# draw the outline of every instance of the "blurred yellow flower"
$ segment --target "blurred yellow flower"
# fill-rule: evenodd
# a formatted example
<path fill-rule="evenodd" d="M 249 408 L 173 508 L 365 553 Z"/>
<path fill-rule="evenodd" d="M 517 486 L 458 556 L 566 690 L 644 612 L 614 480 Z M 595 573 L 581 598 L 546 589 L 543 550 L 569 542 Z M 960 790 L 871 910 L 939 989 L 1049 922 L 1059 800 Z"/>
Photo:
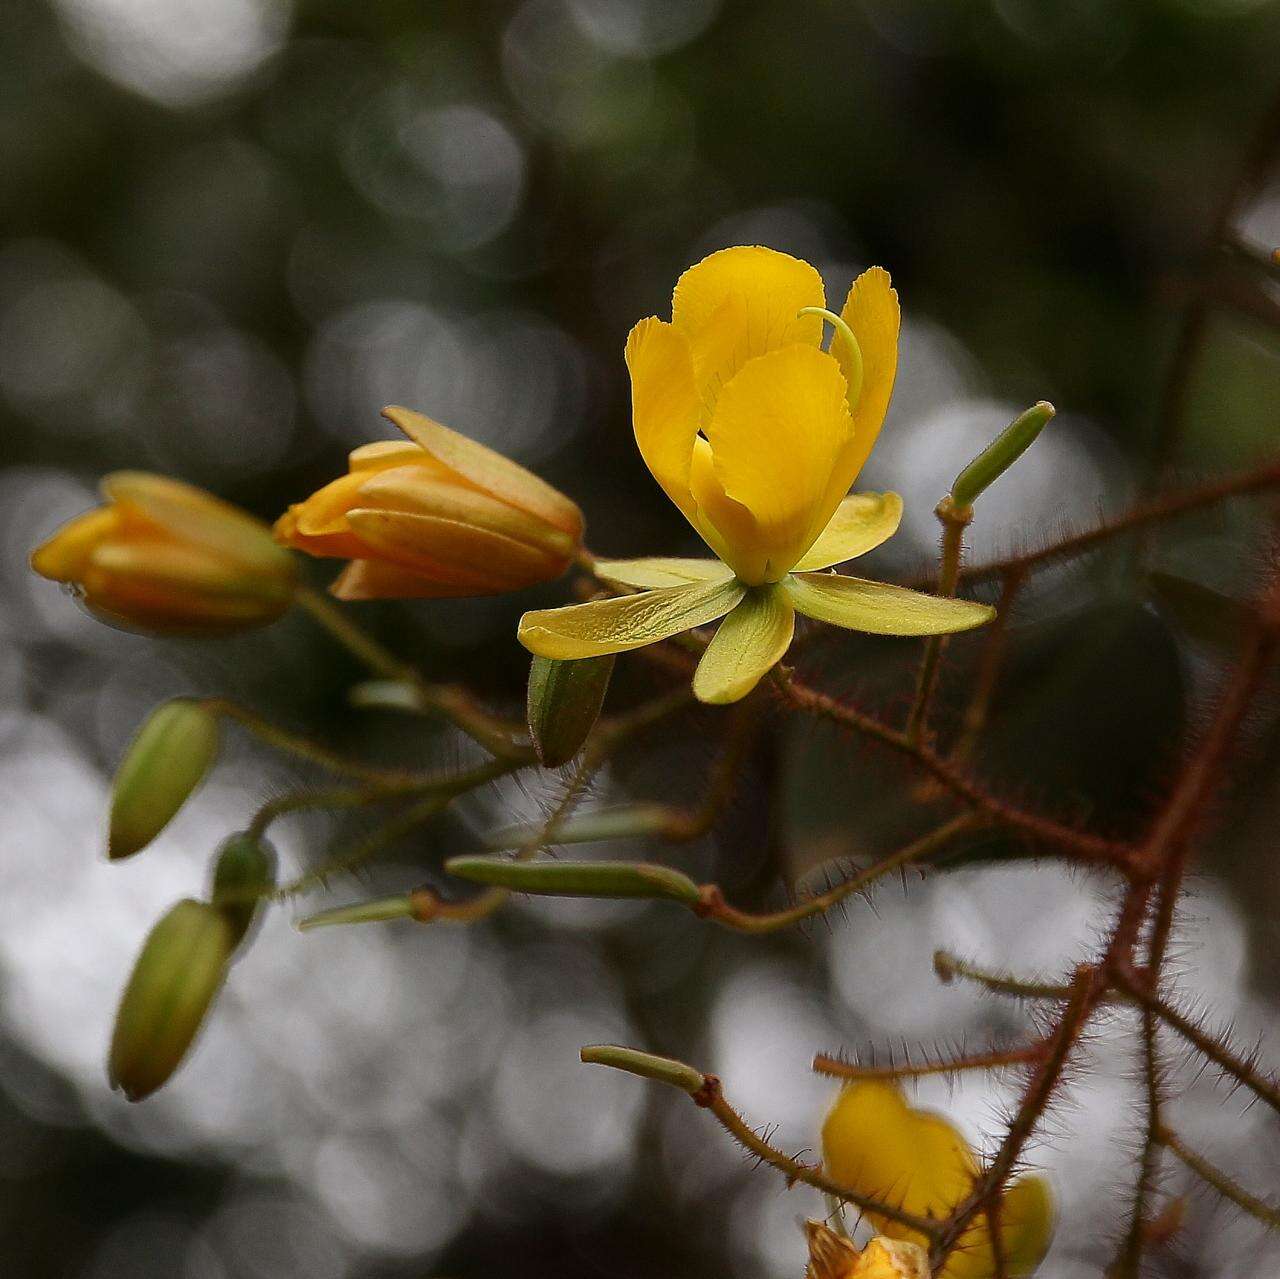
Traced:
<path fill-rule="evenodd" d="M 88 608 L 105 621 L 127 628 L 169 634 L 216 635 L 272 622 L 291 605 L 295 587 L 295 563 L 272 539 L 269 529 L 245 513 L 203 491 L 167 477 L 139 472 L 118 472 L 107 477 L 101 486 L 108 503 L 69 522 L 31 554 L 31 567 L 44 577 L 74 586 Z"/>
<path fill-rule="evenodd" d="M 826 1174 L 844 1187 L 896 1205 L 915 1216 L 944 1218 L 970 1193 L 980 1169 L 974 1155 L 956 1128 L 940 1115 L 911 1107 L 896 1084 L 865 1080 L 844 1088 L 822 1128 Z M 1035 1271 L 1047 1250 L 1053 1231 L 1053 1206 L 1046 1180 L 1029 1174 L 1014 1181 L 1003 1194 L 998 1216 L 1008 1279 L 1022 1279 Z M 993 1279 L 997 1272 L 991 1229 L 985 1216 L 980 1215 L 961 1237 L 938 1279 Z M 865 1215 L 887 1237 L 919 1243 L 926 1242 L 914 1231 L 873 1213 Z"/>
<path fill-rule="evenodd" d="M 392 406 L 382 412 L 409 437 L 406 442 L 382 441 L 358 448 L 350 454 L 350 471 L 291 508 L 274 526 L 278 541 L 310 554 L 352 560 L 330 589 L 339 598 L 441 598 L 498 594 L 546 581 L 561 575 L 577 555 L 583 528 L 581 512 L 571 500 L 511 460 L 415 412 Z"/>
<path fill-rule="evenodd" d="M 519 638 L 534 653 L 563 661 L 631 649 L 725 617 L 695 674 L 694 691 L 703 701 L 728 702 L 744 696 L 789 648 L 796 612 L 836 625 L 878 634 L 929 635 L 968 629 L 990 619 L 991 610 L 977 604 L 923 595 L 901 588 L 821 571 L 878 547 L 897 530 L 903 503 L 895 493 L 846 495 L 875 443 L 889 403 L 896 370 L 900 307 L 886 271 L 873 267 L 855 280 L 839 316 L 826 311 L 822 279 L 809 264 L 764 247 L 736 247 L 713 254 L 681 275 L 674 292 L 671 323 L 652 317 L 637 323 L 626 342 L 636 442 L 651 473 L 719 559 L 648 559 L 598 562 L 598 576 L 647 593 L 524 615 Z M 825 316 L 835 329 L 830 351 L 821 349 Z"/>

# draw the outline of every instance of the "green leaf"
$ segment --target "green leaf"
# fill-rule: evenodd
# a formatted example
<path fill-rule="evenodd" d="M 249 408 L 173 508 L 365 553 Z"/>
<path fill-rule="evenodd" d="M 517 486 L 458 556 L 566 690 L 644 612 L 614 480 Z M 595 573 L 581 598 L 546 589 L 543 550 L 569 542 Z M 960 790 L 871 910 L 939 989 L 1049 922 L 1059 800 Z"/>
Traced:
<path fill-rule="evenodd" d="M 853 493 L 843 500 L 830 521 L 813 545 L 799 561 L 793 571 L 799 572 L 823 569 L 862 555 L 880 545 L 896 532 L 901 520 L 903 504 L 898 493 Z"/>
<path fill-rule="evenodd" d="M 665 558 L 656 557 L 626 560 L 596 560 L 592 568 L 597 577 L 626 586 L 644 589 L 658 589 L 695 582 L 728 581 L 733 575 L 732 569 L 718 559 L 691 558 Z"/>
<path fill-rule="evenodd" d="M 784 590 L 775 585 L 751 589 L 721 624 L 700 661 L 693 679 L 693 692 L 700 701 L 721 704 L 735 702 L 750 693 L 761 679 L 785 654 L 791 643 L 794 631 L 794 609 Z"/>
<path fill-rule="evenodd" d="M 528 612 L 521 619 L 518 636 L 523 646 L 538 655 L 567 661 L 629 650 L 662 640 L 725 616 L 741 599 L 747 589 L 735 579 L 724 582 L 695 583 L 557 609 Z"/>
<path fill-rule="evenodd" d="M 444 864 L 447 871 L 463 879 L 532 894 L 579 897 L 632 898 L 659 898 L 695 904 L 700 900 L 698 886 L 681 872 L 660 865 L 611 861 L 551 861 L 519 862 L 499 857 L 470 855 L 452 858 Z"/>
<path fill-rule="evenodd" d="M 791 575 L 783 584 L 796 610 L 813 619 L 850 629 L 878 635 L 923 636 L 960 632 L 983 624 L 996 615 L 992 607 L 968 601 L 927 595 L 894 585 L 834 574 L 804 573 Z"/>
<path fill-rule="evenodd" d="M 531 664 L 527 697 L 527 720 L 532 740 L 541 763 L 548 768 L 560 767 L 577 755 L 600 714 L 616 658 L 610 654 L 602 657 L 565 661 L 535 656 Z"/>

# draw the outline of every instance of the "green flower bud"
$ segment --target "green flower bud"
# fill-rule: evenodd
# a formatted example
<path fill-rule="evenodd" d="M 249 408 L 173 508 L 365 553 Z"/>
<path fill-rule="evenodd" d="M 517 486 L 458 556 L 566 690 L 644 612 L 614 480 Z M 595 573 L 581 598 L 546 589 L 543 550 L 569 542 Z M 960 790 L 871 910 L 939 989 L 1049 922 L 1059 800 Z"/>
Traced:
<path fill-rule="evenodd" d="M 582 1063 L 604 1065 L 677 1087 L 692 1095 L 697 1095 L 709 1082 L 702 1072 L 678 1060 L 616 1045 L 599 1044 L 585 1046 L 579 1051 Z"/>
<path fill-rule="evenodd" d="M 216 757 L 218 745 L 218 719 L 200 702 L 180 697 L 160 705 L 148 716 L 131 742 L 117 770 L 113 784 L 107 853 L 113 861 L 128 857 L 141 850 L 161 832 L 200 783 Z"/>
<path fill-rule="evenodd" d="M 693 905 L 701 901 L 698 886 L 682 872 L 660 865 L 611 861 L 551 861 L 519 862 L 499 857 L 472 855 L 452 858 L 444 864 L 447 871 L 464 879 L 527 893 L 543 895 L 621 898 L 661 898 Z"/>
<path fill-rule="evenodd" d="M 981 453 L 962 470 L 953 484 L 950 495 L 953 505 L 963 512 L 1028 449 L 1055 414 L 1054 406 L 1042 400 L 1020 415 Z"/>
<path fill-rule="evenodd" d="M 184 898 L 157 922 L 146 940 L 120 1001 L 108 1061 L 108 1075 L 111 1085 L 122 1090 L 130 1101 L 139 1101 L 164 1084 L 176 1070 L 193 1041 L 223 981 L 235 942 L 232 925 L 222 911 L 207 903 Z"/>
<path fill-rule="evenodd" d="M 275 887 L 277 858 L 274 848 L 267 840 L 241 833 L 230 836 L 219 848 L 210 893 L 211 902 L 221 910 L 231 925 L 235 945 L 239 945 L 247 934 L 258 912 L 263 896 Z"/>
<path fill-rule="evenodd" d="M 576 756 L 599 716 L 608 687 L 615 660 L 614 655 L 574 660 L 558 660 L 535 656 L 531 665 L 528 687 L 527 714 L 530 733 L 540 761 L 546 767 L 559 767 Z"/>

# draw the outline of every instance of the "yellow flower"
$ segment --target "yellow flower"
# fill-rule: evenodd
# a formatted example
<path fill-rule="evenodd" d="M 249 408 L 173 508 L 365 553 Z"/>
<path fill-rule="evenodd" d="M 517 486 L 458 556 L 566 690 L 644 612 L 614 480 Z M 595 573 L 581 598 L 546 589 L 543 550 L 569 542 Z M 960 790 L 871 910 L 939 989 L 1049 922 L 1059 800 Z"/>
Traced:
<path fill-rule="evenodd" d="M 919 1244 L 876 1236 L 861 1251 L 846 1237 L 837 1234 L 820 1222 L 808 1221 L 806 1225 L 810 1257 L 805 1279 L 930 1279 L 927 1254 Z"/>
<path fill-rule="evenodd" d="M 946 1217 L 971 1191 L 980 1168 L 962 1135 L 942 1116 L 909 1106 L 897 1084 L 866 1080 L 844 1088 L 823 1127 L 824 1164 L 829 1177 L 852 1190 L 891 1203 L 916 1216 Z M 1046 1252 L 1053 1230 L 1052 1199 L 1045 1179 L 1028 1174 L 1013 1182 L 1003 1194 L 998 1216 L 1008 1279 L 1020 1279 L 1033 1273 Z M 940 1274 L 940 1279 L 992 1279 L 997 1274 L 991 1229 L 985 1216 L 979 1216 L 964 1233 Z M 871 1212 L 866 1217 L 887 1237 L 921 1243 L 918 1233 Z"/>
<path fill-rule="evenodd" d="M 391 406 L 382 413 L 410 438 L 405 442 L 383 441 L 357 448 L 350 455 L 350 471 L 291 508 L 274 526 L 278 541 L 310 554 L 353 560 L 329 589 L 340 598 L 446 598 L 498 594 L 550 580 L 562 574 L 577 554 L 583 528 L 582 514 L 571 500 L 511 460 L 415 412 Z"/>
<path fill-rule="evenodd" d="M 42 576 L 74 586 L 88 608 L 107 622 L 132 629 L 171 634 L 216 635 L 275 621 L 291 604 L 295 587 L 294 559 L 275 544 L 267 527 L 243 512 L 201 490 L 169 478 L 141 472 L 117 472 L 101 483 L 107 504 L 69 522 L 31 554 L 31 567 Z"/>
<path fill-rule="evenodd" d="M 539 656 L 567 660 L 632 649 L 725 617 L 694 675 L 694 692 L 705 702 L 729 702 L 744 696 L 783 655 L 791 642 L 796 611 L 828 623 L 877 634 L 929 635 L 968 629 L 989 619 L 992 610 L 966 601 L 948 600 L 822 571 L 870 550 L 894 534 L 901 517 L 902 501 L 895 493 L 846 495 L 874 445 L 889 403 L 896 369 L 899 308 L 886 271 L 873 267 L 855 280 L 839 317 L 825 311 L 823 283 L 811 265 L 765 247 L 735 247 L 714 254 L 682 274 L 674 292 L 671 324 L 651 317 L 636 324 L 627 341 L 635 438 L 650 472 L 719 559 L 650 559 L 598 562 L 600 577 L 647 593 L 524 615 L 520 640 Z M 821 349 L 824 316 L 835 325 L 831 351 Z"/>

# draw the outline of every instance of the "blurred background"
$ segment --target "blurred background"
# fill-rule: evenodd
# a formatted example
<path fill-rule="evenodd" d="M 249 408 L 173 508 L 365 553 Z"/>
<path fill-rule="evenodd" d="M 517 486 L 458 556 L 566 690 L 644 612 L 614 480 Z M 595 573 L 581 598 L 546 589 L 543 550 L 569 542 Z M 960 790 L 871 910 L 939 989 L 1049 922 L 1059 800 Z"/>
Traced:
<path fill-rule="evenodd" d="M 1084 953 L 1109 909 L 1108 886 L 989 846 L 949 874 L 887 887 L 828 923 L 767 941 L 724 934 L 664 905 L 519 902 L 476 929 L 400 924 L 299 935 L 292 923 L 319 906 L 415 885 L 494 827 L 539 815 L 562 783 L 536 776 L 471 797 L 375 872 L 274 912 L 239 963 L 193 1058 L 168 1088 L 137 1107 L 108 1090 L 103 1063 L 117 996 L 147 928 L 173 900 L 201 891 L 209 852 L 260 803 L 306 775 L 231 732 L 217 773 L 152 851 L 122 866 L 103 860 L 106 783 L 131 731 L 154 702 L 176 693 L 224 694 L 366 758 L 452 763 L 467 749 L 442 727 L 345 705 L 359 670 L 303 617 L 222 643 L 150 641 L 103 628 L 25 566 L 32 545 L 92 502 L 98 476 L 121 466 L 160 470 L 208 487 L 268 518 L 341 471 L 350 447 L 390 434 L 377 412 L 388 401 L 416 407 L 521 459 L 581 501 L 594 550 L 611 554 L 694 552 L 687 529 L 642 468 L 630 436 L 622 341 L 637 317 L 666 311 L 678 271 L 724 245 L 764 242 L 817 264 L 835 306 L 864 265 L 890 268 L 906 318 L 896 400 L 864 483 L 906 495 L 905 527 L 867 571 L 916 580 L 933 562 L 933 506 L 960 465 L 1026 404 L 1047 397 L 1061 413 L 1027 458 L 985 500 L 970 543 L 979 560 L 1083 526 L 1141 494 L 1158 466 L 1192 479 L 1277 452 L 1280 286 L 1259 262 L 1280 240 L 1280 167 L 1273 168 L 1280 4 L 1263 0 L 485 0 L 8 0 L 0 24 L 0 546 L 0 1272 L 74 1279 L 799 1276 L 805 1259 L 798 1220 L 822 1204 L 746 1163 L 713 1124 L 672 1094 L 577 1064 L 580 1044 L 612 1039 L 682 1056 L 723 1075 L 729 1096 L 789 1150 L 813 1148 L 833 1087 L 808 1072 L 813 1051 L 1025 1034 L 1027 1014 L 932 977 L 938 945 L 992 966 L 1057 975 Z M 1195 591 L 1155 589 L 1125 548 L 1039 577 L 1014 617 L 1014 661 L 983 768 L 1027 801 L 1129 832 L 1149 809 L 1231 646 Z M 874 858 L 917 823 L 911 791 L 888 761 L 808 725 L 770 730 L 718 834 L 670 855 L 751 906 L 831 857 Z M 1276 717 L 1260 712 L 1240 798 L 1225 798 L 1178 936 L 1187 983 L 1203 1006 L 1280 1059 L 1280 881 L 1272 838 L 1280 808 Z M 1098 1276 L 1122 1217 L 1138 1112 L 1126 1020 L 1117 1014 L 1032 1157 L 1053 1176 L 1062 1219 L 1045 1275 Z M 528 660 L 512 639 L 521 609 L 565 598 L 557 584 L 513 599 L 359 607 L 361 618 L 435 677 L 468 681 L 497 705 L 519 705 Z M 1264 504 L 1255 499 L 1182 523 L 1148 542 L 1144 565 L 1230 597 L 1256 569 Z M 1280 1185 L 1276 1120 L 1190 1074 L 1179 1083 L 1181 1131 L 1263 1196 Z M 1185 1230 L 1155 1256 L 1153 1274 L 1252 1278 L 1280 1270 L 1276 1244 L 1172 1172 L 1167 1190 L 1191 1195 Z M 602 778 L 590 802 L 691 797 L 713 753 L 708 715 L 647 741 Z M 915 653 L 845 637 L 809 652 L 813 673 L 896 714 Z M 981 1144 L 1012 1095 L 1011 1080 L 920 1088 Z M 276 843 L 293 874 L 360 827 L 317 819 L 283 824 Z M 955 644 L 942 700 L 954 709 L 972 647 Z M 623 664 L 619 705 L 659 677 Z M 1189 342 L 1181 318 L 1197 297 L 1210 300 Z"/>

